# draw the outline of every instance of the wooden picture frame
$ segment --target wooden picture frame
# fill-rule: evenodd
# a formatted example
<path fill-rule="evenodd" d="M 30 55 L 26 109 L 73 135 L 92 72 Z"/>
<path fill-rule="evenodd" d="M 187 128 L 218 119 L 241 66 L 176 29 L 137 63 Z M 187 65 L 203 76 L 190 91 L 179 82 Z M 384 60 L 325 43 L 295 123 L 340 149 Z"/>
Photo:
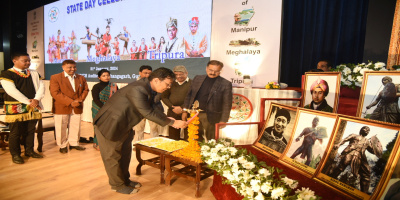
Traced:
<path fill-rule="evenodd" d="M 299 108 L 296 116 L 296 120 L 291 140 L 289 142 L 285 151 L 280 158 L 281 161 L 290 167 L 311 178 L 315 173 L 324 157 L 326 157 L 326 151 L 332 141 L 332 137 L 335 127 L 337 118 L 337 114 Z"/>
<path fill-rule="evenodd" d="M 400 125 L 385 123 L 347 116 L 343 116 L 339 115 L 334 135 L 333 136 L 334 140 L 328 149 L 329 153 L 318 170 L 316 175 L 316 179 L 334 189 L 345 193 L 353 198 L 362 199 L 375 199 L 382 192 L 381 190 L 387 183 L 391 175 L 393 166 L 397 159 L 399 144 L 398 134 L 400 130 Z"/>
<path fill-rule="evenodd" d="M 368 71 L 364 73 L 364 78 L 363 82 L 356 116 L 358 117 L 392 123 L 400 124 L 400 109 L 398 103 L 398 95 L 400 95 L 400 71 Z M 386 83 L 389 79 L 393 79 L 387 83 Z M 382 84 L 384 80 L 386 85 Z"/>
<path fill-rule="evenodd" d="M 294 124 L 297 111 L 297 107 L 294 107 L 276 103 L 272 102 L 270 105 L 270 107 L 267 118 L 259 135 L 259 136 L 253 145 L 257 148 L 271 155 L 277 159 L 279 158 L 286 148 L 288 142 L 291 137 L 292 131 Z M 274 133 L 279 131 L 279 129 L 283 129 L 282 132 L 283 132 L 280 138 L 279 133 L 275 135 Z M 290 119 L 286 116 L 289 115 Z M 274 130 L 278 129 L 278 131 Z"/>
<path fill-rule="evenodd" d="M 340 88 L 340 84 L 341 72 L 305 72 L 305 80 L 302 104 L 305 108 L 327 112 L 331 112 L 336 113 L 338 108 L 338 104 Z M 314 97 L 313 92 L 317 88 L 321 94 L 320 95 L 316 92 Z M 321 104 L 318 106 L 316 106 L 316 103 Z"/>

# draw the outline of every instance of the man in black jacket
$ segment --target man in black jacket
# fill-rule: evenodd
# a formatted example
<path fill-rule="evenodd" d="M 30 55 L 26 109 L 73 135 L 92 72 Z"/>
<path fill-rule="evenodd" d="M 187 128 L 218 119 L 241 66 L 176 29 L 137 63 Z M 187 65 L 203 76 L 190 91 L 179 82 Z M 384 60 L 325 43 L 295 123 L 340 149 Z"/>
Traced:
<path fill-rule="evenodd" d="M 127 194 L 136 193 L 141 184 L 137 182 L 130 181 L 129 166 L 131 158 L 132 148 L 131 144 L 135 132 L 131 129 L 144 118 L 146 118 L 163 126 L 168 125 L 178 128 L 182 128 L 186 127 L 187 123 L 183 121 L 167 117 L 159 107 L 160 94 L 170 87 L 175 78 L 174 74 L 170 69 L 164 68 L 159 68 L 151 73 L 148 79 L 146 78 L 134 82 L 119 90 L 109 99 L 96 116 L 94 120 L 94 125 L 96 136 L 97 134 L 101 154 L 109 180 L 112 189 L 120 193 Z"/>

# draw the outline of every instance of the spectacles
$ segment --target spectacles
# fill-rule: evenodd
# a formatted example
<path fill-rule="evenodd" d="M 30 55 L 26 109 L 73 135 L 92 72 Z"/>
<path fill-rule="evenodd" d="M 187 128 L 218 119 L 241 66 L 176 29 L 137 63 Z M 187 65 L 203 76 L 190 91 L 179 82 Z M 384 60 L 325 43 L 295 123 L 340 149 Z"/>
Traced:
<path fill-rule="evenodd" d="M 164 82 L 168 89 L 169 88 L 171 87 L 171 84 L 169 84 L 164 81 L 161 82 Z"/>

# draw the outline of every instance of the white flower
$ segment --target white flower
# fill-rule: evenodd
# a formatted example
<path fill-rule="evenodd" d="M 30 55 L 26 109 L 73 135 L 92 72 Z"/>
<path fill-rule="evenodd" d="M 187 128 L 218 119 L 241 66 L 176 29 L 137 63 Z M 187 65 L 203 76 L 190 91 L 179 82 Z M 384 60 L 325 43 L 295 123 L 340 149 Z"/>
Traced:
<path fill-rule="evenodd" d="M 347 80 L 350 81 L 354 81 L 353 77 L 352 76 L 348 76 Z"/>
<path fill-rule="evenodd" d="M 212 159 L 208 159 L 207 161 L 206 159 L 206 162 L 209 166 L 210 165 L 214 162 L 213 161 Z"/>
<path fill-rule="evenodd" d="M 255 200 L 264 200 L 264 197 L 261 192 L 258 192 L 258 194 L 255 198 Z"/>
<path fill-rule="evenodd" d="M 286 191 L 284 188 L 280 187 L 276 188 L 271 191 L 271 198 L 273 199 L 277 199 L 282 196 L 283 196 Z"/>
<path fill-rule="evenodd" d="M 234 180 L 235 180 L 235 178 L 231 173 L 230 171 L 224 171 L 223 174 L 224 177 L 231 181 Z"/>
<path fill-rule="evenodd" d="M 272 185 L 271 187 L 270 182 L 267 182 L 261 185 L 261 191 L 266 194 L 270 193 L 268 192 L 272 189 Z"/>
<path fill-rule="evenodd" d="M 246 169 L 250 170 L 254 168 L 255 166 L 256 165 L 252 162 L 246 162 L 248 163 L 244 163 L 243 165 Z"/>
<path fill-rule="evenodd" d="M 345 80 L 343 81 L 342 79 L 343 84 L 350 86 L 351 84 L 351 82 L 347 80 Z"/>
<path fill-rule="evenodd" d="M 358 73 L 362 68 L 359 66 L 358 66 L 354 68 L 353 71 L 354 73 Z"/>
<path fill-rule="evenodd" d="M 216 153 L 220 150 L 219 149 L 215 148 L 211 148 L 210 152 L 215 153 Z"/>
<path fill-rule="evenodd" d="M 400 71 L 400 68 L 399 68 L 397 69 L 396 70 L 396 71 Z"/>
<path fill-rule="evenodd" d="M 351 69 L 347 67 L 346 66 L 343 70 L 344 75 L 346 75 L 346 76 L 351 73 Z"/>
<path fill-rule="evenodd" d="M 382 68 L 378 71 L 389 71 L 385 68 Z"/>
<path fill-rule="evenodd" d="M 225 146 L 221 144 L 218 144 L 214 147 L 219 150 L 225 147 Z"/>
<path fill-rule="evenodd" d="M 269 176 L 270 174 L 270 173 L 267 169 L 263 168 L 259 169 L 258 173 L 264 176 L 265 177 Z"/>
<path fill-rule="evenodd" d="M 364 75 L 365 70 L 366 71 L 370 71 L 370 69 L 366 68 L 364 68 L 360 70 L 360 74 L 363 75 Z"/>
<path fill-rule="evenodd" d="M 235 155 L 236 154 L 238 150 L 234 147 L 229 147 L 229 152 L 230 150 L 231 155 Z"/>
<path fill-rule="evenodd" d="M 239 169 L 239 168 L 238 164 L 234 163 L 231 168 L 234 172 L 238 171 Z"/>
<path fill-rule="evenodd" d="M 314 199 L 316 199 L 314 191 L 310 190 L 308 189 L 310 188 L 304 188 L 303 186 L 302 190 L 298 190 L 295 192 L 297 195 L 297 197 L 305 200 Z"/>
<path fill-rule="evenodd" d="M 363 80 L 363 76 L 357 76 L 356 78 L 358 82 L 362 82 Z"/>
<path fill-rule="evenodd" d="M 238 160 L 240 164 L 243 164 L 248 162 L 247 159 L 243 156 L 242 156 L 238 158 Z"/>
<path fill-rule="evenodd" d="M 376 64 L 375 62 L 375 67 L 373 68 L 377 69 L 382 68 L 386 66 L 386 64 L 382 62 L 377 62 Z"/>
<path fill-rule="evenodd" d="M 216 144 L 216 140 L 214 139 L 212 139 L 208 141 L 208 143 L 213 145 Z"/>
<path fill-rule="evenodd" d="M 201 151 L 209 151 L 210 149 L 210 147 L 206 145 L 204 145 L 201 147 Z"/>
<path fill-rule="evenodd" d="M 298 187 L 298 182 L 294 182 L 293 184 L 289 186 L 291 189 L 294 189 Z"/>
<path fill-rule="evenodd" d="M 245 171 L 245 173 L 243 173 L 243 179 L 247 181 L 248 180 L 254 177 L 254 176 L 249 173 L 249 171 Z"/>
<path fill-rule="evenodd" d="M 293 184 L 294 182 L 294 180 L 287 177 L 285 177 L 281 179 L 285 182 L 285 184 L 289 186 Z"/>
<path fill-rule="evenodd" d="M 246 187 L 246 193 L 248 196 L 249 197 L 253 198 L 254 194 L 254 192 L 252 188 L 250 187 Z"/>

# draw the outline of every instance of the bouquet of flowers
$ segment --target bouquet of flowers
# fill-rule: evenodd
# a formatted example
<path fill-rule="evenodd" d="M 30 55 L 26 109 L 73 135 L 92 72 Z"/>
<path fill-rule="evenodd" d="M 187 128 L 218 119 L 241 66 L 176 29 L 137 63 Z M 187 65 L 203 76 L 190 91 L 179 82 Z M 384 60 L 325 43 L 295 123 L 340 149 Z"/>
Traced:
<path fill-rule="evenodd" d="M 280 84 L 277 82 L 272 81 L 268 82 L 268 84 L 264 87 L 267 89 L 280 89 Z"/>
<path fill-rule="evenodd" d="M 361 87 L 363 80 L 363 76 L 365 71 L 388 71 L 385 67 L 385 63 L 381 62 L 372 63 L 370 60 L 368 64 L 365 63 L 357 64 L 348 63 L 350 64 L 342 64 L 336 67 L 337 68 L 332 70 L 334 71 L 341 72 L 341 85 L 343 86 L 347 86 L 354 89 L 356 86 Z"/>
<path fill-rule="evenodd" d="M 293 194 L 291 191 L 298 187 L 298 182 L 281 174 L 282 170 L 266 165 L 265 162 L 258 162 L 256 156 L 250 153 L 248 153 L 246 149 L 239 149 L 235 148 L 233 143 L 224 140 L 214 141 L 216 140 L 211 140 L 206 143 L 201 143 L 201 152 L 202 160 L 207 163 L 208 167 L 216 171 L 220 175 L 226 178 L 223 183 L 225 184 L 229 184 L 235 189 L 237 193 L 243 195 L 245 200 L 284 199 L 291 199 L 314 200 L 320 199 L 320 197 L 316 196 L 313 191 L 307 188 L 298 189 Z"/>

